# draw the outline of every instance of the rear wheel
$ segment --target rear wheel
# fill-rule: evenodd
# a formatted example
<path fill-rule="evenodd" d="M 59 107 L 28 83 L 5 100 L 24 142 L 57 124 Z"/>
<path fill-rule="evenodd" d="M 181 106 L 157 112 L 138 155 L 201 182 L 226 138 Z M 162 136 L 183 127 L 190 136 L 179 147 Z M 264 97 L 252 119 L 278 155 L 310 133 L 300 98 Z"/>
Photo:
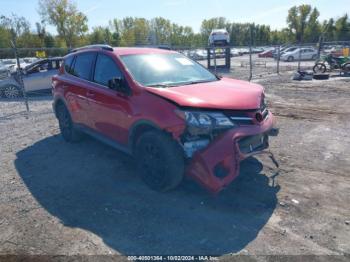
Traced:
<path fill-rule="evenodd" d="M 20 97 L 22 93 L 19 87 L 14 85 L 10 85 L 8 86 L 7 86 L 3 89 L 3 93 L 2 91 L 4 97 L 7 98 L 11 99 Z"/>
<path fill-rule="evenodd" d="M 323 63 L 316 63 L 313 68 L 313 72 L 317 74 L 320 73 L 325 73 L 326 71 L 326 65 Z"/>
<path fill-rule="evenodd" d="M 65 105 L 61 104 L 57 106 L 57 116 L 59 124 L 60 131 L 62 135 L 62 136 L 66 142 L 77 142 L 81 140 L 81 133 L 75 128 L 69 113 Z"/>
<path fill-rule="evenodd" d="M 289 56 L 287 60 L 289 62 L 293 62 L 294 61 L 294 57 L 293 56 Z"/>
<path fill-rule="evenodd" d="M 137 141 L 135 149 L 135 155 L 139 172 L 143 180 L 151 189 L 162 192 L 170 190 L 178 186 L 182 182 L 184 171 L 184 162 L 183 153 L 176 141 L 166 134 L 160 131 L 148 131 L 142 135 Z"/>

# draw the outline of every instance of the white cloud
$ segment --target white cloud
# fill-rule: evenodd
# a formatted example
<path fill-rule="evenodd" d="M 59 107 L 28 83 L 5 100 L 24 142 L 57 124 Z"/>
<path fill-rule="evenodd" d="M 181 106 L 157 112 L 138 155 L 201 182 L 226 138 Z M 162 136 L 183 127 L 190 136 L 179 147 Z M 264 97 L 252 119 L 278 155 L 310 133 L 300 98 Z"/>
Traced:
<path fill-rule="evenodd" d="M 86 14 L 90 13 L 94 11 L 100 7 L 100 4 L 95 4 L 97 5 L 94 5 L 89 8 L 82 13 Z"/>

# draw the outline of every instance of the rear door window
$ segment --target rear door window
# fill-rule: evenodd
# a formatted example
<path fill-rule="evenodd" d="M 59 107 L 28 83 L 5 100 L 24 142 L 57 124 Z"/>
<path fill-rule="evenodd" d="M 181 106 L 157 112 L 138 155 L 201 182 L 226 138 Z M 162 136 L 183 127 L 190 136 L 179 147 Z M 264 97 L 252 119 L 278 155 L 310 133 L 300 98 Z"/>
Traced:
<path fill-rule="evenodd" d="M 73 63 L 74 56 L 71 56 L 67 57 L 64 61 L 64 68 L 67 73 L 71 73 L 72 69 L 71 66 L 72 68 L 72 61 Z"/>
<path fill-rule="evenodd" d="M 90 53 L 85 53 L 77 55 L 75 61 L 73 69 L 71 73 L 76 76 L 83 79 L 90 80 L 90 77 L 92 69 L 94 63 L 95 55 L 97 55 L 93 52 L 88 52 Z"/>

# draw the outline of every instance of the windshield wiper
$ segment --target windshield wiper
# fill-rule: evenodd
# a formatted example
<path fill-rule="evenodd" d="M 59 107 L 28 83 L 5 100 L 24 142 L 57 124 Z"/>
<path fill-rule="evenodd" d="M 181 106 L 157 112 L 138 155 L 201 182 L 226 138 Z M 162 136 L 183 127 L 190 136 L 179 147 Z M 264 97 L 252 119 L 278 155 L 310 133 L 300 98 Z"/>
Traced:
<path fill-rule="evenodd" d="M 216 80 L 199 80 L 197 81 L 193 81 L 181 83 L 183 85 L 188 85 L 197 84 L 211 82 L 218 81 Z"/>
<path fill-rule="evenodd" d="M 154 84 L 150 85 L 147 85 L 147 87 L 156 87 L 165 88 L 172 87 L 175 85 L 167 84 Z"/>

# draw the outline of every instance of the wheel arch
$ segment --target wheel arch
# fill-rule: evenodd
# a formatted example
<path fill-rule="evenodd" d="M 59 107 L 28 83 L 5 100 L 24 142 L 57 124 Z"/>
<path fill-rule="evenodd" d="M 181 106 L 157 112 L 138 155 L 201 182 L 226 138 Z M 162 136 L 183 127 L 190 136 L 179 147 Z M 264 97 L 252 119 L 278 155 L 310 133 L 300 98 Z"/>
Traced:
<path fill-rule="evenodd" d="M 153 122 L 148 120 L 139 120 L 136 122 L 131 126 L 128 138 L 128 142 L 130 150 L 133 154 L 137 139 L 144 133 L 152 130 L 159 131 L 165 131 Z"/>
<path fill-rule="evenodd" d="M 67 109 L 69 113 L 69 110 L 67 105 L 65 101 L 63 100 L 65 99 L 63 99 L 59 97 L 60 98 L 56 98 L 53 103 L 53 110 L 56 117 L 57 117 L 57 110 L 58 106 L 63 105 L 67 108 Z"/>

